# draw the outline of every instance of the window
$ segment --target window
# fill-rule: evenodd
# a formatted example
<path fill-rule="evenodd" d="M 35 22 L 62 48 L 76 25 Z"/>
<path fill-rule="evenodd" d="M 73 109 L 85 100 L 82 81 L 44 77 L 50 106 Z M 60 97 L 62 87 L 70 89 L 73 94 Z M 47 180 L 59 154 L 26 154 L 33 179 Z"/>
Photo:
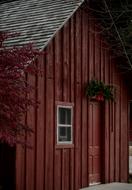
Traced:
<path fill-rule="evenodd" d="M 73 143 L 72 132 L 73 127 L 72 124 L 73 111 L 73 107 L 71 106 L 66 106 L 58 105 L 57 108 L 57 144 L 71 144 Z"/>

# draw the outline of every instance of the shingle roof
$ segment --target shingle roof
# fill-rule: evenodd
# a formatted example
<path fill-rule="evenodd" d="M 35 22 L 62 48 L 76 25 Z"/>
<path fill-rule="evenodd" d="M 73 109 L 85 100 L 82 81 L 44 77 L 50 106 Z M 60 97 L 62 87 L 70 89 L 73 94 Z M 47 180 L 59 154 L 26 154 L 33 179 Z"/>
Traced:
<path fill-rule="evenodd" d="M 34 42 L 39 49 L 44 48 L 47 44 L 48 42 L 54 35 L 64 24 L 71 16 L 81 4 L 84 0 L 16 0 L 18 1 L 13 1 L 8 3 L 4 3 L 0 4 L 0 31 L 19 32 L 22 34 L 18 37 L 16 37 L 7 41 L 7 45 L 21 45 L 28 42 Z"/>

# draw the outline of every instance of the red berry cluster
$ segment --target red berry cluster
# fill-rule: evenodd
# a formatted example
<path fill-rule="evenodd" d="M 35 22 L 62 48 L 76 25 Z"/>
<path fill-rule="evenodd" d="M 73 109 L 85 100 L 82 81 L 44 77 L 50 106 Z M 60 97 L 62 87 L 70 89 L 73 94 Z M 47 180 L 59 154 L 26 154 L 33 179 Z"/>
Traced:
<path fill-rule="evenodd" d="M 104 97 L 103 92 L 99 92 L 97 96 L 96 94 L 96 100 L 99 101 L 104 101 Z"/>

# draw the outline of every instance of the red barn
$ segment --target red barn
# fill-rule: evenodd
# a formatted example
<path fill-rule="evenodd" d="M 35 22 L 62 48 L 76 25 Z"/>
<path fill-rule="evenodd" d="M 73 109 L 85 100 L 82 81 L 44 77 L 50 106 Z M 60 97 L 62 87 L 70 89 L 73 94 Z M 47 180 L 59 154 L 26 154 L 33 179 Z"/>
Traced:
<path fill-rule="evenodd" d="M 33 149 L 23 149 L 19 144 L 16 148 L 14 159 L 15 166 L 11 168 L 14 175 L 14 179 L 16 182 L 16 190 L 78 190 L 91 184 L 107 183 L 116 181 L 127 182 L 128 178 L 128 133 L 129 125 L 128 114 L 129 90 L 125 82 L 124 77 L 117 66 L 118 64 L 112 55 L 109 45 L 105 39 L 100 33 L 96 33 L 98 30 L 96 19 L 93 14 L 88 11 L 84 10 L 85 4 L 84 0 L 54 0 L 19 0 L 13 1 L 0 3 L 0 30 L 17 32 L 21 32 L 21 36 L 11 41 L 7 41 L 7 45 L 22 44 L 32 41 L 36 43 L 37 47 L 46 51 L 46 55 L 41 55 L 38 59 L 39 63 L 44 71 L 44 76 L 33 77 L 29 76 L 28 79 L 31 83 L 37 86 L 37 90 L 31 96 L 35 98 L 41 102 L 38 109 L 33 107 L 27 114 L 25 122 L 30 125 L 35 132 L 28 140 L 32 143 Z M 85 94 L 85 86 L 93 78 L 100 80 L 109 85 L 110 84 L 114 85 L 116 89 L 116 101 L 106 101 L 102 102 L 94 101 L 89 101 Z"/>

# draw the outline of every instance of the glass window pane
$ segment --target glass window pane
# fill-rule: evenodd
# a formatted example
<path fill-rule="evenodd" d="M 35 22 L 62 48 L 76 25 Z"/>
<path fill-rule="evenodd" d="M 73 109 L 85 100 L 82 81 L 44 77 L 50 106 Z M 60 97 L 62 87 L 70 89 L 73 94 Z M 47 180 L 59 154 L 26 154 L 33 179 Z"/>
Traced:
<path fill-rule="evenodd" d="M 71 141 L 71 127 L 59 127 L 59 135 L 58 133 L 59 137 L 59 141 L 61 142 L 65 142 L 69 141 L 67 142 Z"/>
<path fill-rule="evenodd" d="M 69 108 L 59 108 L 59 124 L 71 124 L 71 109 Z"/>
<path fill-rule="evenodd" d="M 67 136 L 66 132 L 67 134 L 66 127 L 60 127 L 60 136 L 66 137 Z"/>
<path fill-rule="evenodd" d="M 71 127 L 67 127 L 67 141 L 71 141 Z"/>

